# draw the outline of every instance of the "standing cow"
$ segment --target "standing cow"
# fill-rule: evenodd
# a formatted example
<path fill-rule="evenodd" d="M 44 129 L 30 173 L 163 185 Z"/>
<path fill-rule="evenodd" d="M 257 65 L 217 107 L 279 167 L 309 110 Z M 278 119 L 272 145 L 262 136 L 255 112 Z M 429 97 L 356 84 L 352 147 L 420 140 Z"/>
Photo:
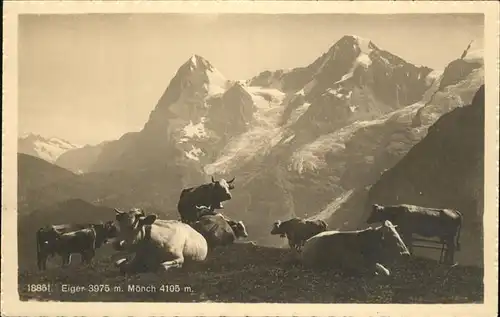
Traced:
<path fill-rule="evenodd" d="M 398 225 L 398 229 L 404 239 L 412 252 L 413 234 L 417 234 L 423 237 L 439 237 L 442 243 L 447 246 L 444 262 L 451 265 L 454 261 L 454 252 L 460 250 L 460 245 L 459 241 L 461 228 L 463 220 L 463 215 L 458 210 L 430 208 L 406 204 L 385 206 L 374 204 L 371 212 L 367 221 L 368 224 L 389 220 L 396 225 Z"/>
<path fill-rule="evenodd" d="M 410 253 L 394 226 L 390 221 L 386 221 L 382 226 L 355 231 L 326 231 L 316 235 L 306 241 L 300 255 L 301 261 L 304 265 L 312 268 L 337 269 L 348 274 L 363 274 L 368 272 L 370 274 L 381 272 L 386 275 L 390 275 L 390 271 L 385 266 L 390 261 L 398 257 L 409 257 Z"/>
<path fill-rule="evenodd" d="M 223 209 L 222 203 L 225 201 L 231 200 L 232 196 L 230 191 L 234 188 L 233 181 L 234 183 L 235 178 L 229 181 L 222 179 L 215 181 L 212 176 L 212 182 L 198 186 L 185 189 L 182 190 L 177 208 L 181 217 L 181 221 L 185 223 L 193 223 L 198 220 L 201 215 L 199 206 L 207 206 L 210 210 L 210 214 L 215 214 L 214 209 Z"/>
<path fill-rule="evenodd" d="M 305 220 L 297 217 L 283 222 L 279 221 L 275 222 L 271 231 L 271 235 L 278 235 L 278 234 L 282 237 L 287 237 L 290 248 L 299 251 L 304 244 L 306 240 L 314 236 L 319 233 L 326 231 L 328 226 L 326 222 L 322 220 Z"/>
<path fill-rule="evenodd" d="M 210 249 L 212 249 L 218 246 L 223 246 L 231 244 L 239 238 L 246 238 L 248 235 L 246 228 L 242 221 L 235 221 L 227 218 L 221 214 L 215 215 L 204 215 L 191 226 L 204 236 Z"/>
<path fill-rule="evenodd" d="M 62 265 L 66 266 L 70 264 L 72 254 L 77 253 L 81 255 L 82 263 L 90 263 L 95 253 L 95 249 L 99 248 L 110 239 L 114 238 L 117 233 L 116 227 L 114 225 L 114 221 L 109 221 L 105 223 L 95 224 L 67 224 L 51 225 L 40 228 L 36 233 L 37 255 L 37 265 L 40 270 L 46 269 L 46 262 L 49 255 L 54 256 L 57 254 L 62 257 Z"/>
<path fill-rule="evenodd" d="M 116 250 L 121 251 L 128 251 L 135 254 L 131 260 L 121 259 L 115 262 L 115 265 L 119 267 L 121 272 L 132 274 L 155 271 L 159 269 L 167 270 L 171 268 L 179 268 L 185 265 L 197 263 L 205 261 L 208 251 L 207 243 L 204 237 L 189 225 L 176 220 L 160 220 L 153 214 L 146 216 L 142 210 L 138 209 L 132 209 L 126 212 L 115 209 L 116 213 L 116 220 L 119 226 L 119 231 L 118 236 L 113 245 Z"/>

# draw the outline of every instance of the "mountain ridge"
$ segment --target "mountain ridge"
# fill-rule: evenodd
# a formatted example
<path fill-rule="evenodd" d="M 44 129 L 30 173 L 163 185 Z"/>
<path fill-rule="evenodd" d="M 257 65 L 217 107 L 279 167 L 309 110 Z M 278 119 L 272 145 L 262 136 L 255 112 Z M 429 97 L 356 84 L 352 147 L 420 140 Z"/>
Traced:
<path fill-rule="evenodd" d="M 66 152 L 80 147 L 79 145 L 75 145 L 68 141 L 61 138 L 53 137 L 45 137 L 38 134 L 32 133 L 26 133 L 18 137 L 18 153 L 26 154 L 40 158 L 53 164 L 57 159 L 59 157 Z"/>

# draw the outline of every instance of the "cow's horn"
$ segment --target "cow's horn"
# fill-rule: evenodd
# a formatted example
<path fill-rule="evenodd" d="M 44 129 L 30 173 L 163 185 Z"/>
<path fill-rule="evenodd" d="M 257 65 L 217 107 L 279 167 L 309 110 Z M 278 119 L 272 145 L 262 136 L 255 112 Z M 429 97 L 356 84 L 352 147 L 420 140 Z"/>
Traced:
<path fill-rule="evenodd" d="M 233 183 L 235 179 L 235 177 L 232 177 L 234 178 L 226 183 L 230 184 Z"/>
<path fill-rule="evenodd" d="M 213 176 L 211 176 L 211 179 L 214 184 L 216 182 Z"/>
<path fill-rule="evenodd" d="M 114 208 L 115 212 L 121 214 L 125 212 L 118 210 L 120 209 Z"/>

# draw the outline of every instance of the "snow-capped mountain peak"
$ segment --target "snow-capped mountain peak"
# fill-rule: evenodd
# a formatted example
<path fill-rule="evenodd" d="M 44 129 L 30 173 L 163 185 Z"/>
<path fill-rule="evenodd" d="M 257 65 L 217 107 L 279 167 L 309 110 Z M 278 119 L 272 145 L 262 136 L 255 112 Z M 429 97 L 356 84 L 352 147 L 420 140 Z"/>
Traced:
<path fill-rule="evenodd" d="M 47 138 L 33 133 L 24 133 L 18 140 L 18 152 L 34 156 L 45 160 L 52 163 L 61 155 L 67 151 L 73 149 L 81 147 L 63 139 L 54 137 Z"/>
<path fill-rule="evenodd" d="M 179 70 L 182 81 L 181 85 L 184 88 L 191 88 L 195 90 L 200 90 L 209 95 L 216 95 L 222 93 L 227 87 L 228 81 L 209 61 L 202 57 L 196 54 L 191 56 Z"/>

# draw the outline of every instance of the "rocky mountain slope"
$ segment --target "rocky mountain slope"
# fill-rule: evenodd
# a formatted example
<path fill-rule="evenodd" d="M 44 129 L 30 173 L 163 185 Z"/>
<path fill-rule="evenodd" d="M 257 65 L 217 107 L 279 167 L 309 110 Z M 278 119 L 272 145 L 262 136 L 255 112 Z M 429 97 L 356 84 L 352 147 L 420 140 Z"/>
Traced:
<path fill-rule="evenodd" d="M 426 137 L 416 145 L 391 169 L 384 173 L 369 191 L 366 210 L 372 203 L 388 204 L 406 203 L 441 208 L 455 208 L 463 213 L 464 219 L 461 235 L 462 250 L 457 253 L 457 260 L 465 264 L 483 265 L 483 244 L 484 180 L 484 122 L 485 104 L 484 85 L 482 85 L 469 105 L 455 109 L 444 115 L 430 128 Z"/>
<path fill-rule="evenodd" d="M 52 163 L 55 162 L 58 157 L 64 153 L 70 150 L 80 147 L 62 139 L 56 138 L 46 138 L 42 136 L 31 133 L 18 137 L 18 153 L 26 154 L 40 158 Z"/>
<path fill-rule="evenodd" d="M 75 174 L 58 166 L 51 164 L 40 159 L 23 154 L 18 154 L 18 213 L 23 216 L 29 215 L 36 210 L 47 210 L 60 203 L 77 199 L 100 206 L 111 206 L 121 208 L 129 208 L 129 206 L 135 206 L 143 208 L 170 218 L 178 217 L 175 207 L 169 209 L 164 207 L 174 205 L 170 202 L 178 200 L 179 191 L 163 194 L 163 188 L 169 182 L 181 179 L 181 171 L 177 174 L 172 174 L 170 170 L 161 168 L 129 172 L 123 171 L 117 172 L 89 173 L 81 175 Z"/>
<path fill-rule="evenodd" d="M 91 166 L 97 159 L 101 153 L 103 147 L 109 142 L 103 142 L 96 145 L 87 145 L 83 147 L 71 149 L 63 153 L 55 160 L 55 164 L 71 171 L 79 174 L 86 173 L 90 172 Z"/>
<path fill-rule="evenodd" d="M 309 65 L 301 68 L 262 73 L 247 81 L 229 81 L 209 62 L 196 54 L 182 65 L 159 100 L 143 129 L 102 145 L 97 156 L 87 155 L 82 164 L 87 173 L 75 179 L 33 191 L 30 197 L 35 207 L 40 201 L 53 203 L 77 197 L 93 203 L 119 207 L 144 206 L 158 210 L 166 217 L 177 218 L 176 205 L 181 189 L 208 181 L 211 175 L 236 178 L 233 200 L 225 204 L 225 214 L 245 221 L 252 239 L 264 244 L 282 244 L 282 240 L 269 235 L 270 225 L 276 220 L 293 216 L 326 218 L 333 228 L 358 226 L 360 216 L 342 211 L 345 206 L 366 196 L 366 188 L 375 183 L 384 171 L 393 167 L 416 144 L 427 134 L 427 129 L 442 115 L 459 106 L 470 103 L 475 92 L 484 82 L 484 69 L 480 55 L 468 56 L 453 62 L 443 71 L 413 65 L 375 45 L 371 41 L 354 36 L 345 36 L 334 44 L 331 49 Z"/>
<path fill-rule="evenodd" d="M 78 176 L 67 170 L 57 166 L 37 157 L 31 156 L 26 154 L 18 153 L 18 207 L 20 212 L 28 211 L 39 206 L 39 201 L 36 197 L 40 197 L 40 201 L 47 194 L 45 190 L 48 186 L 53 186 L 57 188 L 62 188 L 67 183 L 78 178 Z"/>

